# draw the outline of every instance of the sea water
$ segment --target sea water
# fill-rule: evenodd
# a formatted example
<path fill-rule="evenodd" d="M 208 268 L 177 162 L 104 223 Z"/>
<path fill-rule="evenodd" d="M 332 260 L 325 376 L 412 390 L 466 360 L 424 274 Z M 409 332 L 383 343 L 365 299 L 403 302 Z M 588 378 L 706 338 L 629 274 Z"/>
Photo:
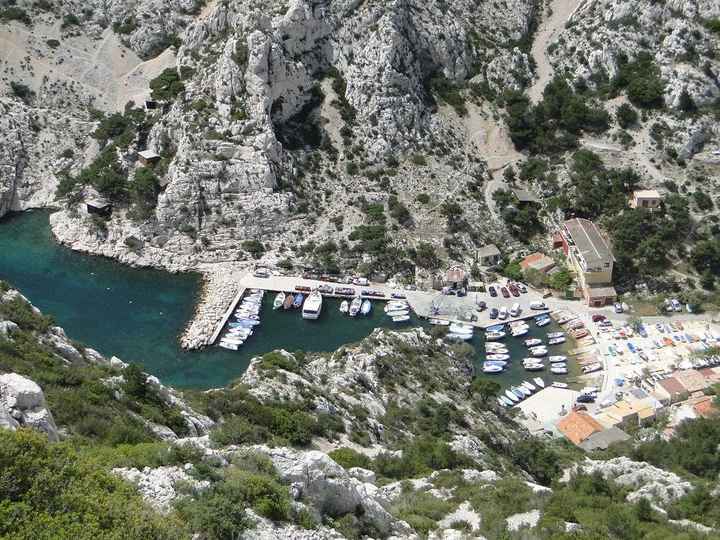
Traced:
<path fill-rule="evenodd" d="M 71 338 L 93 347 L 106 356 L 116 356 L 127 362 L 138 362 L 164 383 L 180 387 L 207 388 L 224 386 L 242 375 L 253 357 L 278 348 L 290 351 L 326 352 L 367 337 L 375 327 L 410 328 L 408 324 L 393 324 L 383 313 L 383 303 L 375 302 L 370 316 L 351 318 L 338 312 L 340 300 L 324 299 L 321 317 L 316 321 L 302 320 L 300 310 L 272 310 L 274 293 L 266 292 L 261 316 L 262 322 L 238 352 L 215 347 L 186 353 L 179 348 L 178 338 L 192 315 L 200 288 L 200 278 L 196 273 L 172 274 L 159 270 L 131 268 L 110 259 L 81 254 L 59 245 L 53 240 L 48 223 L 48 211 L 34 211 L 14 214 L 0 220 L 0 278 L 15 286 L 35 305 L 55 319 L 56 324 L 63 327 Z M 531 334 L 522 338 L 505 338 L 513 361 L 506 374 L 495 377 L 504 386 L 541 375 L 546 381 L 564 379 L 550 376 L 549 372 L 527 373 L 522 369 L 521 360 L 527 354 L 521 340 L 531 337 L 542 337 L 555 326 L 533 328 Z M 476 363 L 479 369 L 483 356 L 484 348 L 479 331 L 470 343 L 476 350 Z M 551 348 L 551 354 L 563 354 L 559 348 Z"/>

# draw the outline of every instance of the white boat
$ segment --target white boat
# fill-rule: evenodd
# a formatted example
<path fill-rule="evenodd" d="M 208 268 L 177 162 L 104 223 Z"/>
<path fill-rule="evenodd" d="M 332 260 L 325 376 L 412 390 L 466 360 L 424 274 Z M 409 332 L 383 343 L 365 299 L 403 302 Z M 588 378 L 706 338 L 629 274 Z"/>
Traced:
<path fill-rule="evenodd" d="M 564 332 L 551 332 L 547 334 L 547 337 L 550 339 L 556 338 L 563 337 L 565 336 Z"/>
<path fill-rule="evenodd" d="M 554 355 L 549 357 L 550 364 L 551 363 L 562 363 L 567 361 L 567 356 L 558 355 Z"/>
<path fill-rule="evenodd" d="M 524 369 L 529 372 L 534 371 L 541 371 L 545 369 L 545 368 L 544 364 L 540 363 L 534 363 L 530 364 L 524 364 Z"/>
<path fill-rule="evenodd" d="M 512 407 L 513 403 L 512 401 L 505 396 L 502 395 L 498 397 L 504 402 L 507 407 Z"/>
<path fill-rule="evenodd" d="M 341 313 L 346 314 L 348 313 L 349 309 L 349 303 L 347 300 L 343 300 L 340 305 L 339 310 Z"/>
<path fill-rule="evenodd" d="M 361 308 L 362 304 L 362 299 L 358 297 L 357 297 L 352 300 L 349 310 L 349 314 L 352 318 L 353 317 L 357 316 Z"/>
<path fill-rule="evenodd" d="M 509 354 L 509 350 L 508 349 L 504 347 L 496 348 L 487 348 L 486 346 L 486 353 L 491 354 Z"/>
<path fill-rule="evenodd" d="M 504 401 L 503 397 L 496 397 L 497 401 L 500 406 L 505 407 L 507 406 L 505 400 Z"/>
<path fill-rule="evenodd" d="M 537 389 L 537 387 L 533 385 L 530 381 L 523 381 L 522 386 L 523 386 L 532 392 L 536 391 Z"/>
<path fill-rule="evenodd" d="M 567 369 L 567 364 L 565 363 L 554 363 L 556 364 L 551 364 L 551 369 L 554 368 L 563 369 Z"/>
<path fill-rule="evenodd" d="M 485 342 L 485 347 L 486 351 L 491 352 L 499 350 L 507 351 L 507 347 L 506 344 L 502 343 L 491 342 L 487 342 L 486 344 Z"/>
<path fill-rule="evenodd" d="M 536 347 L 533 347 L 529 349 L 529 353 L 534 357 L 541 357 L 547 355 L 547 348 L 540 346 Z"/>
<path fill-rule="evenodd" d="M 277 294 L 273 303 L 273 309 L 276 310 L 282 307 L 283 303 L 285 299 L 285 293 L 281 292 Z"/>
<path fill-rule="evenodd" d="M 536 322 L 536 326 L 539 327 L 543 327 L 550 324 L 551 320 L 550 318 L 544 318 L 546 319 L 537 320 Z"/>
<path fill-rule="evenodd" d="M 246 338 L 240 337 L 236 337 L 228 335 L 226 335 L 222 337 L 222 341 L 229 343 L 235 343 L 240 345 L 244 343 L 246 340 Z"/>
<path fill-rule="evenodd" d="M 552 385 L 553 387 L 558 388 L 565 389 L 569 388 L 569 385 L 565 383 L 559 382 L 553 382 Z"/>
<path fill-rule="evenodd" d="M 392 317 L 392 321 L 397 323 L 401 322 L 405 322 L 410 320 L 410 316 L 408 315 L 403 315 L 399 316 L 396 316 Z"/>
<path fill-rule="evenodd" d="M 526 326 L 525 328 L 521 328 L 513 329 L 511 333 L 513 337 L 520 337 L 529 333 L 529 330 Z"/>
<path fill-rule="evenodd" d="M 361 307 L 361 311 L 360 311 L 362 315 L 367 315 L 371 312 L 372 308 L 372 304 L 369 300 L 365 299 L 362 303 Z"/>
<path fill-rule="evenodd" d="M 448 326 L 450 325 L 450 321 L 441 319 L 432 318 L 428 320 L 431 325 L 444 326 Z"/>
<path fill-rule="evenodd" d="M 497 360 L 487 360 L 482 364 L 485 365 L 492 365 L 499 366 L 503 368 L 507 366 L 508 362 L 507 361 Z"/>
<path fill-rule="evenodd" d="M 539 388 L 543 388 L 545 387 L 545 383 L 542 378 L 538 377 L 534 377 L 533 381 Z"/>
<path fill-rule="evenodd" d="M 219 342 L 219 346 L 226 349 L 235 351 L 239 350 L 240 345 L 235 343 L 232 343 L 222 340 Z"/>
<path fill-rule="evenodd" d="M 445 335 L 446 339 L 467 341 L 473 338 L 473 334 L 455 333 L 449 333 Z M 395 318 L 392 319 L 395 320 Z"/>
<path fill-rule="evenodd" d="M 548 340 L 548 344 L 551 345 L 555 345 L 564 343 L 566 340 L 566 338 L 564 337 L 558 337 L 556 338 L 552 338 Z"/>
<path fill-rule="evenodd" d="M 533 338 L 529 339 L 525 339 L 524 343 L 526 347 L 532 347 L 540 345 L 543 343 L 541 339 Z"/>
<path fill-rule="evenodd" d="M 523 396 L 527 397 L 531 395 L 532 393 L 531 391 L 521 385 L 510 388 L 515 392 L 520 392 Z"/>
<path fill-rule="evenodd" d="M 490 341 L 494 341 L 502 339 L 506 336 L 505 332 L 501 331 L 493 331 L 489 332 L 486 332 L 485 337 L 486 340 Z"/>
<path fill-rule="evenodd" d="M 250 327 L 259 325 L 262 323 L 258 320 L 254 319 L 241 318 L 237 318 L 235 323 L 230 323 L 233 324 L 238 325 L 242 327 Z"/>
<path fill-rule="evenodd" d="M 550 371 L 554 374 L 559 375 L 563 375 L 568 374 L 568 368 L 552 367 Z"/>
<path fill-rule="evenodd" d="M 319 318 L 322 308 L 323 298 L 321 293 L 317 291 L 314 291 L 309 294 L 302 307 L 302 319 L 315 320 Z"/>
<path fill-rule="evenodd" d="M 502 361 L 506 361 L 510 359 L 510 355 L 508 354 L 504 354 L 493 353 L 485 355 L 488 360 Z"/>
<path fill-rule="evenodd" d="M 404 310 L 394 310 L 386 312 L 386 315 L 390 317 L 409 315 L 409 311 L 406 309 Z"/>
<path fill-rule="evenodd" d="M 237 336 L 247 336 L 252 335 L 253 331 L 252 328 L 247 328 L 238 327 L 234 328 L 230 328 L 227 333 Z"/>
<path fill-rule="evenodd" d="M 513 402 L 516 403 L 520 401 L 520 398 L 514 393 L 510 390 L 509 389 L 505 391 L 505 395 Z"/>
<path fill-rule="evenodd" d="M 490 364 L 488 365 L 483 365 L 482 369 L 483 373 L 493 374 L 500 373 L 503 371 L 503 367 L 499 365 Z"/>
<path fill-rule="evenodd" d="M 384 308 L 384 311 L 387 312 L 395 310 L 409 309 L 407 308 L 409 307 L 407 302 L 403 302 L 391 301 L 392 302 L 387 302 Z"/>
<path fill-rule="evenodd" d="M 461 333 L 470 333 L 474 332 L 474 328 L 472 325 L 456 322 L 450 324 L 449 328 L 450 332 Z"/>

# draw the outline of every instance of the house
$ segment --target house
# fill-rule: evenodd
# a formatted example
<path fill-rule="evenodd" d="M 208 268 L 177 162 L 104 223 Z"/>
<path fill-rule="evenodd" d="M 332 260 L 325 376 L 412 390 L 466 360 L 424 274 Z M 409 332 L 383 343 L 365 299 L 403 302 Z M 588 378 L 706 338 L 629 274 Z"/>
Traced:
<path fill-rule="evenodd" d="M 640 400 L 621 400 L 604 409 L 602 413 L 596 415 L 596 420 L 606 428 L 615 427 L 629 427 L 633 426 L 644 425 L 654 420 L 656 416 L 656 411 L 659 404 L 651 398 L 647 398 Z"/>
<path fill-rule="evenodd" d="M 702 373 L 694 369 L 688 369 L 686 370 L 680 370 L 673 373 L 673 377 L 685 388 L 690 395 L 704 392 L 702 391 L 710 385 Z"/>
<path fill-rule="evenodd" d="M 617 294 L 612 284 L 612 277 L 614 258 L 610 245 L 597 226 L 591 221 L 581 218 L 575 218 L 565 222 L 559 234 L 555 238 L 562 249 L 577 277 L 580 289 L 583 297 L 589 306 L 596 307 L 601 307 L 616 300 Z"/>
<path fill-rule="evenodd" d="M 604 427 L 596 420 L 585 412 L 577 411 L 574 410 L 557 422 L 557 429 L 575 445 L 579 445 L 593 434 L 599 432 L 603 431 Z"/>
<path fill-rule="evenodd" d="M 688 393 L 685 387 L 681 384 L 679 380 L 674 377 L 668 377 L 657 382 L 654 389 L 654 394 L 658 400 L 665 404 L 671 404 L 686 400 L 688 397 Z"/>
<path fill-rule="evenodd" d="M 644 208 L 652 211 L 660 207 L 661 201 L 661 196 L 657 190 L 639 190 L 633 192 L 630 202 L 630 208 Z"/>
<path fill-rule="evenodd" d="M 521 260 L 520 265 L 523 270 L 533 269 L 543 273 L 547 273 L 555 267 L 555 261 L 548 256 L 542 253 L 537 252 L 527 256 Z"/>
<path fill-rule="evenodd" d="M 525 189 L 513 188 L 512 192 L 515 197 L 520 204 L 539 204 L 540 202 L 537 196 L 530 191 Z"/>
<path fill-rule="evenodd" d="M 718 408 L 714 403 L 714 396 L 705 396 L 702 398 L 698 399 L 696 403 L 693 405 L 693 409 L 697 416 L 698 417 L 709 418 L 717 416 L 720 412 Z"/>
<path fill-rule="evenodd" d="M 161 156 L 153 151 L 151 150 L 144 150 L 139 152 L 138 153 L 138 159 L 141 164 L 145 166 L 149 166 L 156 163 L 160 160 Z"/>
<path fill-rule="evenodd" d="M 92 187 L 85 187 L 83 194 L 83 198 L 88 214 L 93 215 L 97 215 L 103 217 L 109 217 L 112 212 L 112 206 L 111 202 L 104 198 L 97 190 Z"/>
<path fill-rule="evenodd" d="M 457 265 L 449 267 L 444 276 L 444 286 L 455 288 L 460 288 L 464 286 L 467 280 L 467 274 L 463 267 Z"/>
<path fill-rule="evenodd" d="M 501 262 L 501 254 L 498 248 L 493 244 L 489 244 L 478 249 L 476 254 L 478 262 L 482 266 L 490 267 L 495 266 Z"/>
<path fill-rule="evenodd" d="M 612 444 L 629 440 L 630 436 L 626 433 L 617 427 L 613 426 L 602 431 L 594 433 L 578 445 L 581 448 L 587 452 L 590 452 L 596 450 L 605 450 Z"/>

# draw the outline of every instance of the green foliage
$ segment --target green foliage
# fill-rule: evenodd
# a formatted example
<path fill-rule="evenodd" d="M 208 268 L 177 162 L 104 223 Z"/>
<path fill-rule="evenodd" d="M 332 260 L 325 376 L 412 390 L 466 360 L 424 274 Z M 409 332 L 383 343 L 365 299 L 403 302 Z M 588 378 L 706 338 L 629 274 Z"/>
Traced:
<path fill-rule="evenodd" d="M 515 464 L 532 475 L 541 484 L 548 485 L 560 474 L 560 457 L 558 453 L 538 439 L 534 438 L 529 438 L 513 445 L 511 452 L 511 458 Z"/>
<path fill-rule="evenodd" d="M 0 538 L 80 538 L 166 539 L 189 538 L 172 516 L 160 516 L 145 506 L 135 490 L 111 474 L 97 468 L 94 463 L 83 459 L 66 444 L 50 444 L 44 436 L 28 430 L 10 431 L 0 429 L 0 501 Z"/>
<path fill-rule="evenodd" d="M 526 241 L 536 235 L 545 232 L 545 228 L 539 216 L 539 205 L 532 203 L 519 203 L 510 190 L 501 190 L 493 192 L 493 199 L 500 210 L 504 221 L 513 235 Z"/>
<path fill-rule="evenodd" d="M 507 92 L 504 97 L 507 114 L 507 121 L 511 138 L 518 149 L 527 149 L 534 154 L 553 154 L 569 150 L 577 146 L 577 138 L 583 131 L 594 132 L 603 132 L 609 128 L 609 114 L 599 105 L 589 106 L 587 96 L 577 95 L 563 77 L 557 76 L 544 89 L 542 101 L 533 107 L 528 98 L 520 92 Z"/>
<path fill-rule="evenodd" d="M 280 369 L 292 372 L 297 372 L 299 367 L 294 358 L 277 351 L 273 351 L 265 354 L 261 358 L 258 368 L 264 370 L 275 370 Z"/>
<path fill-rule="evenodd" d="M 17 295 L 14 299 L 0 302 L 0 319 L 14 322 L 23 330 L 41 332 L 46 332 L 53 323 L 51 318 L 35 312 L 32 305 Z"/>
<path fill-rule="evenodd" d="M 720 18 L 716 18 L 712 19 L 705 19 L 703 22 L 704 26 L 710 31 L 716 34 L 720 34 Z"/>
<path fill-rule="evenodd" d="M 27 85 L 17 82 L 11 80 L 10 85 L 11 89 L 14 95 L 22 100 L 24 103 L 29 104 L 31 100 L 35 95 L 35 92 L 30 89 Z"/>
<path fill-rule="evenodd" d="M 115 113 L 109 116 L 103 116 L 97 129 L 93 132 L 92 136 L 100 142 L 101 146 L 104 146 L 108 140 L 115 139 L 125 134 L 134 135 L 135 131 L 133 122 L 131 116 L 126 116 L 120 113 Z"/>
<path fill-rule="evenodd" d="M 422 192 L 424 193 L 419 193 L 416 197 L 416 199 L 419 203 L 424 204 L 428 204 L 430 201 L 430 196 L 426 193 Z"/>
<path fill-rule="evenodd" d="M 640 51 L 635 60 L 631 62 L 621 56 L 619 60 L 618 73 L 612 82 L 613 88 L 626 90 L 629 100 L 635 105 L 642 108 L 662 108 L 664 104 L 664 84 L 660 78 L 660 70 L 654 62 L 652 55 L 645 51 Z"/>
<path fill-rule="evenodd" d="M 420 242 L 416 249 L 414 259 L 415 264 L 420 267 L 431 270 L 435 270 L 439 268 L 442 263 L 437 255 L 437 249 L 431 244 L 427 242 Z"/>
<path fill-rule="evenodd" d="M 178 72 L 175 68 L 166 68 L 161 74 L 150 82 L 150 87 L 152 91 L 151 95 L 153 99 L 164 101 L 173 101 L 177 96 L 185 91 L 185 87 Z"/>
<path fill-rule="evenodd" d="M 483 377 L 475 377 L 472 382 L 471 387 L 471 391 L 473 395 L 477 395 L 485 405 L 491 398 L 495 397 L 500 393 L 501 387 L 496 381 Z"/>
<path fill-rule="evenodd" d="M 135 31 L 139 26 L 136 21 L 134 17 L 131 17 L 122 21 L 118 21 L 114 22 L 112 26 L 113 30 L 116 34 L 123 35 L 128 35 Z"/>
<path fill-rule="evenodd" d="M 91 164 L 80 172 L 76 179 L 76 183 L 83 185 L 92 185 L 103 195 L 114 202 L 126 202 L 128 198 L 127 173 L 122 167 L 118 159 L 116 146 L 113 143 L 104 148 Z"/>
<path fill-rule="evenodd" d="M 408 227 L 412 222 L 412 217 L 407 207 L 403 203 L 399 201 L 396 195 L 390 195 L 388 199 L 388 205 L 391 217 L 397 221 L 400 225 Z"/>
<path fill-rule="evenodd" d="M 345 429 L 341 422 L 334 422 L 322 413 L 310 414 L 313 410 L 302 403 L 285 402 L 281 403 L 261 403 L 242 387 L 237 387 L 232 389 L 212 392 L 203 396 L 207 401 L 205 405 L 212 418 L 225 420 L 211 434 L 211 439 L 220 444 L 245 444 L 268 443 L 280 445 L 306 446 L 310 444 L 313 436 L 329 437 Z"/>
<path fill-rule="evenodd" d="M 522 268 L 520 265 L 520 261 L 517 259 L 508 262 L 502 269 L 502 274 L 507 277 L 515 281 L 521 280 L 523 276 Z"/>
<path fill-rule="evenodd" d="M 636 125 L 639 117 L 637 112 L 630 104 L 624 103 L 619 106 L 616 112 L 616 118 L 618 123 L 621 128 L 626 129 L 630 128 Z"/>
<path fill-rule="evenodd" d="M 265 251 L 265 247 L 260 241 L 255 239 L 251 239 L 242 242 L 242 248 L 249 253 L 252 257 L 256 259 L 260 259 L 263 255 Z"/>
<path fill-rule="evenodd" d="M 0 10 L 0 22 L 4 22 L 15 21 L 21 22 L 27 26 L 32 26 L 32 21 L 30 17 L 27 12 L 23 9 L 15 6 L 10 6 Z"/>
<path fill-rule="evenodd" d="M 399 479 L 414 478 L 429 474 L 436 470 L 458 468 L 469 464 L 468 459 L 452 450 L 446 442 L 429 436 L 425 436 L 416 438 L 402 446 L 402 455 L 398 457 L 387 453 L 381 453 L 373 461 L 371 469 L 380 475 L 388 478 Z"/>
<path fill-rule="evenodd" d="M 692 193 L 693 199 L 699 210 L 704 211 L 710 211 L 714 209 L 714 204 L 711 197 L 701 190 L 699 189 Z"/>
<path fill-rule="evenodd" d="M 62 20 L 61 29 L 65 30 L 66 29 L 73 26 L 80 26 L 81 24 L 79 18 L 74 14 L 69 13 L 64 15 Z"/>
<path fill-rule="evenodd" d="M 459 116 L 467 116 L 467 108 L 465 104 L 465 98 L 462 96 L 460 87 L 455 83 L 441 74 L 431 78 L 430 85 L 431 91 L 443 101 L 452 107 Z"/>
<path fill-rule="evenodd" d="M 438 498 L 424 491 L 405 491 L 394 501 L 390 508 L 390 512 L 396 517 L 407 522 L 417 532 L 423 535 L 427 535 L 432 530 L 437 528 L 437 522 L 455 508 L 455 504 Z"/>
<path fill-rule="evenodd" d="M 332 451 L 328 454 L 334 461 L 346 469 L 357 467 L 368 469 L 370 469 L 372 465 L 372 460 L 367 456 L 347 447 L 342 447 Z"/>
<path fill-rule="evenodd" d="M 704 272 L 708 271 L 715 275 L 720 275 L 720 240 L 715 239 L 709 240 L 700 240 L 693 248 L 690 259 L 691 263 L 698 272 Z"/>
<path fill-rule="evenodd" d="M 157 204 L 157 200 L 160 190 L 160 185 L 159 180 L 151 169 L 144 167 L 138 169 L 135 174 L 134 180 L 130 185 L 130 197 L 140 217 L 145 218 L 149 217 Z"/>

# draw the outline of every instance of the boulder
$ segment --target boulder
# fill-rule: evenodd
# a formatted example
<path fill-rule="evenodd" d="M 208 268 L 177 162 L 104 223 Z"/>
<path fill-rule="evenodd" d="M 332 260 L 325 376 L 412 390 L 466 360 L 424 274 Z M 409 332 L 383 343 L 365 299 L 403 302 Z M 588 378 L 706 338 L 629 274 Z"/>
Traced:
<path fill-rule="evenodd" d="M 160 511 L 169 511 L 172 503 L 179 495 L 178 490 L 179 484 L 200 490 L 205 489 L 211 484 L 207 481 L 197 481 L 187 473 L 192 470 L 192 465 L 188 464 L 184 467 L 172 466 L 167 466 L 155 468 L 146 467 L 141 470 L 134 468 L 114 468 L 113 473 L 136 485 L 140 493 L 147 502 Z"/>
<path fill-rule="evenodd" d="M 47 407 L 42 389 L 33 381 L 16 373 L 0 374 L 0 426 L 11 429 L 24 426 L 31 427 L 46 433 L 51 442 L 59 439 L 57 428 L 51 413 Z"/>

